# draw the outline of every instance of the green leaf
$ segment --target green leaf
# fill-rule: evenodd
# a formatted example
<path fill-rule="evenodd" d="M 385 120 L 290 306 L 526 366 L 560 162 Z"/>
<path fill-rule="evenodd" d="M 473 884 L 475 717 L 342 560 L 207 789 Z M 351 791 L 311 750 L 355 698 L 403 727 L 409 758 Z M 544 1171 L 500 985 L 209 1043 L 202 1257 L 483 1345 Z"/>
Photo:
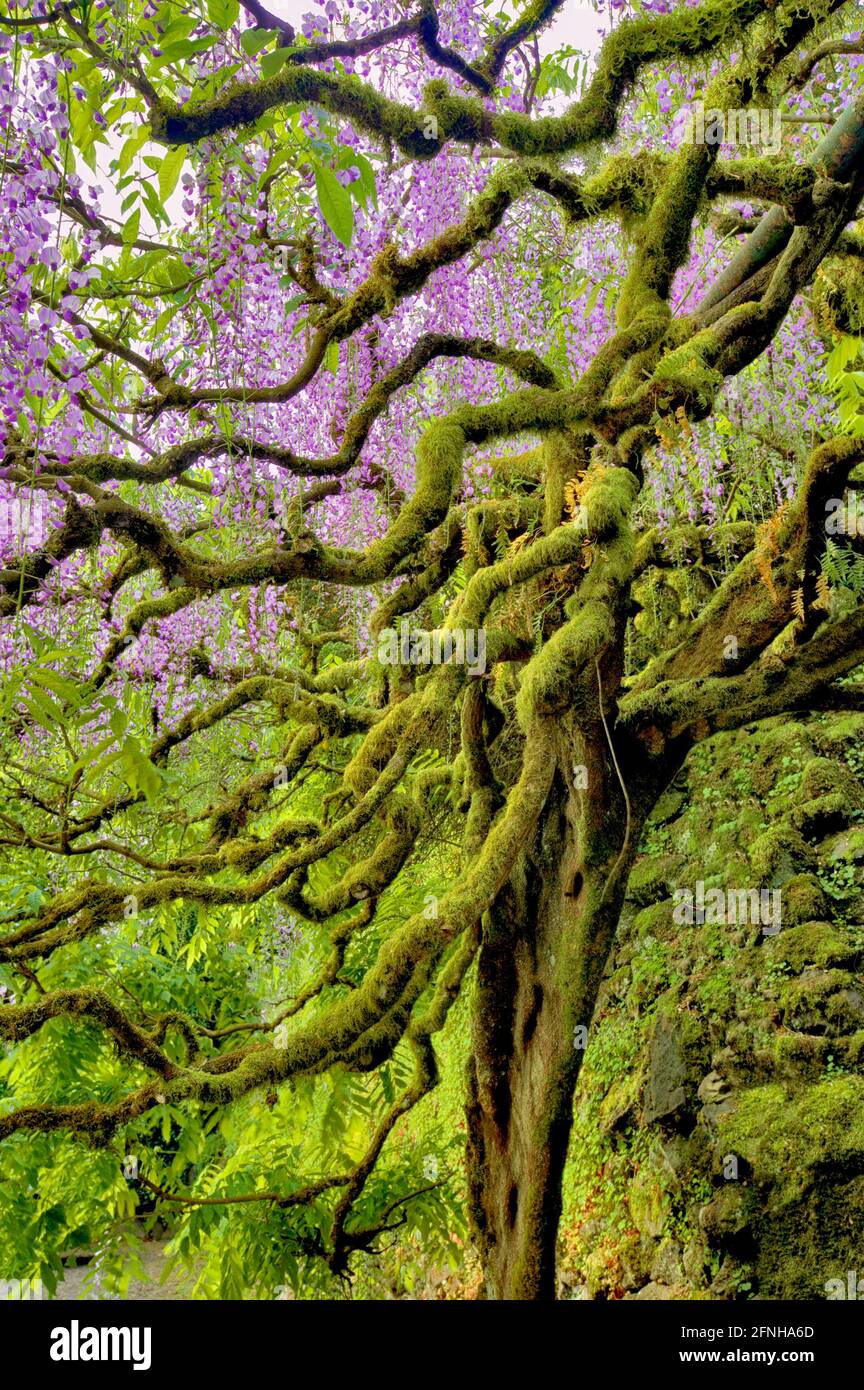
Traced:
<path fill-rule="evenodd" d="M 134 243 L 137 239 L 139 231 L 141 216 L 140 207 L 131 215 L 124 225 L 121 232 L 121 238 L 124 244 L 128 245 Z"/>
<path fill-rule="evenodd" d="M 89 102 L 72 102 L 70 106 L 70 127 L 73 144 L 86 156 L 88 151 L 92 151 L 96 129 L 92 119 L 92 108 Z"/>
<path fill-rule="evenodd" d="M 154 801 L 162 786 L 162 778 L 160 773 L 141 747 L 137 739 L 130 736 L 125 739 L 121 752 L 121 760 L 124 776 L 133 794 L 142 793 L 150 804 Z"/>
<path fill-rule="evenodd" d="M 373 166 L 365 156 L 356 151 L 352 151 L 351 163 L 358 168 L 361 177 L 352 186 L 351 190 L 356 198 L 366 206 L 370 197 L 374 207 L 378 206 L 376 181 Z"/>
<path fill-rule="evenodd" d="M 857 415 L 858 409 L 858 401 L 850 397 L 840 402 L 838 413 L 839 422 L 842 428 L 846 429 L 851 427 Z"/>
<path fill-rule="evenodd" d="M 296 152 L 289 144 L 276 152 L 269 162 L 264 172 L 260 177 L 258 184 L 259 190 L 264 188 L 265 185 L 275 172 L 284 164 L 292 160 L 295 156 Z"/>
<path fill-rule="evenodd" d="M 113 734 L 90 748 L 78 758 L 72 769 L 72 775 L 97 762 L 106 751 L 114 745 L 115 740 Z M 93 769 L 94 775 L 98 774 L 107 763 Z M 116 754 L 108 761 L 113 761 L 120 754 Z"/>
<path fill-rule="evenodd" d="M 224 30 L 228 30 L 236 23 L 239 16 L 239 0 L 208 0 L 207 7 L 208 17 L 213 24 Z"/>
<path fill-rule="evenodd" d="M 34 668 L 29 673 L 30 679 L 69 702 L 76 704 L 80 703 L 81 691 L 76 683 L 60 676 L 50 669 Z"/>
<path fill-rule="evenodd" d="M 126 173 L 130 167 L 134 157 L 147 141 L 149 133 L 147 125 L 143 123 L 124 143 L 118 159 L 118 170 L 121 175 Z"/>
<path fill-rule="evenodd" d="M 21 696 L 20 701 L 38 725 L 47 730 L 60 726 L 64 726 L 61 707 L 49 697 L 31 688 L 29 698 Z"/>
<path fill-rule="evenodd" d="M 265 54 L 261 60 L 261 75 L 267 78 L 274 76 L 285 63 L 291 55 L 292 50 L 288 48 L 277 48 L 272 52 Z"/>
<path fill-rule="evenodd" d="M 193 16 L 181 16 L 173 21 L 163 33 L 159 45 L 162 48 L 189 36 L 196 27 L 199 21 Z"/>
<path fill-rule="evenodd" d="M 46 640 L 44 636 L 28 624 L 22 618 L 21 626 L 31 650 L 37 655 L 42 655 L 46 645 Z"/>
<path fill-rule="evenodd" d="M 158 225 L 162 221 L 166 222 L 169 220 L 164 208 L 159 199 L 156 188 L 153 183 L 148 181 L 142 185 L 142 194 L 148 211 Z"/>
<path fill-rule="evenodd" d="M 134 258 L 130 267 L 130 276 L 136 280 L 144 277 L 157 268 L 171 253 L 167 250 L 146 251 Z"/>
<path fill-rule="evenodd" d="M 116 709 L 112 714 L 109 721 L 109 725 L 114 736 L 119 739 L 125 735 L 128 722 L 126 715 L 122 710 Z"/>
<path fill-rule="evenodd" d="M 220 35 L 211 35 L 198 39 L 183 39 L 164 48 L 160 57 L 152 66 L 156 68 L 166 66 L 174 62 L 205 52 L 220 42 Z"/>
<path fill-rule="evenodd" d="M 162 333 L 176 313 L 183 307 L 181 304 L 174 304 L 162 311 L 159 315 L 155 322 L 154 329 L 157 334 Z"/>
<path fill-rule="evenodd" d="M 248 56 L 253 56 L 261 51 L 277 35 L 278 31 L 258 28 L 252 28 L 244 31 L 240 39 L 240 43 L 243 50 Z"/>
<path fill-rule="evenodd" d="M 864 339 L 842 335 L 833 350 L 829 355 L 826 362 L 826 373 L 829 384 L 833 384 L 842 374 L 846 368 L 864 348 Z"/>
<path fill-rule="evenodd" d="M 168 199 L 175 189 L 186 159 L 186 151 L 184 146 L 179 146 L 167 153 L 162 161 L 158 176 L 159 194 L 163 203 Z"/>
<path fill-rule="evenodd" d="M 326 348 L 323 363 L 325 369 L 335 375 L 338 369 L 339 359 L 339 344 L 335 341 L 331 341 Z"/>
<path fill-rule="evenodd" d="M 314 165 L 317 195 L 322 216 L 336 238 L 346 247 L 350 246 L 353 234 L 353 208 L 350 194 L 339 182 L 335 175 L 331 170 L 315 161 Z"/>
<path fill-rule="evenodd" d="M 118 118 L 126 113 L 127 107 L 125 100 L 113 102 L 110 106 L 103 108 L 102 112 L 106 127 L 113 127 L 117 122 Z M 102 136 L 103 139 L 107 138 Z"/>

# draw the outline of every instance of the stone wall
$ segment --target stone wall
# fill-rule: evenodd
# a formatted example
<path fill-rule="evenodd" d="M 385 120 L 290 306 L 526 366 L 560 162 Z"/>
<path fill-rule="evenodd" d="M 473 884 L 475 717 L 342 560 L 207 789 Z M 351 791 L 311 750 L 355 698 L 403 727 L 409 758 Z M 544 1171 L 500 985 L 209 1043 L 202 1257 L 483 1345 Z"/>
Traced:
<path fill-rule="evenodd" d="M 647 1299 L 824 1298 L 860 1268 L 864 1298 L 864 1039 L 864 714 L 790 717 L 746 728 L 699 747 L 658 805 L 634 868 L 618 942 L 589 1033 L 566 1180 L 561 1257 L 561 1296 Z M 780 921 L 776 927 L 726 901 L 722 921 L 713 890 L 779 890 Z M 696 906 L 692 923 L 682 919 L 691 900 L 680 890 L 689 890 Z"/>

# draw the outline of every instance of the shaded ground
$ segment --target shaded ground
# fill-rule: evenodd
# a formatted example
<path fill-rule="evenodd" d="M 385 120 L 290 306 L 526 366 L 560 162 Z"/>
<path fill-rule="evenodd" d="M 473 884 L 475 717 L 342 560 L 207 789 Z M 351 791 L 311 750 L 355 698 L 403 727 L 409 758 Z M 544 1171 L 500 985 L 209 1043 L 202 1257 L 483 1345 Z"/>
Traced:
<path fill-rule="evenodd" d="M 163 1283 L 161 1277 L 164 1263 L 166 1242 L 158 1240 L 144 1242 L 140 1252 L 146 1273 L 146 1279 L 131 1279 L 126 1301 L 173 1301 L 182 1300 L 187 1296 L 185 1290 L 188 1286 L 188 1278 L 179 1272 L 174 1273 Z M 57 1289 L 54 1300 L 67 1301 L 90 1300 L 107 1297 L 94 1286 L 94 1269 L 92 1263 L 69 1267 L 64 1279 Z"/>

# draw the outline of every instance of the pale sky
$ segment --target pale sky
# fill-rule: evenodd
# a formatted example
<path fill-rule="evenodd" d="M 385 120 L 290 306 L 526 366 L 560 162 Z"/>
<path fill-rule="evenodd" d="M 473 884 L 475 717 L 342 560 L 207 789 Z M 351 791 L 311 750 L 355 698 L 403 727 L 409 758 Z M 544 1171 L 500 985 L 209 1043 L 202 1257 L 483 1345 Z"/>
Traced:
<path fill-rule="evenodd" d="M 566 44 L 587 52 L 594 52 L 599 45 L 600 39 L 598 32 L 604 20 L 590 5 L 573 4 L 568 1 L 556 18 L 540 36 L 539 43 L 541 53 L 546 53 Z M 298 29 L 304 13 L 317 13 L 323 9 L 323 4 L 317 4 L 310 0 L 265 0 L 266 8 L 279 17 L 288 19 Z"/>

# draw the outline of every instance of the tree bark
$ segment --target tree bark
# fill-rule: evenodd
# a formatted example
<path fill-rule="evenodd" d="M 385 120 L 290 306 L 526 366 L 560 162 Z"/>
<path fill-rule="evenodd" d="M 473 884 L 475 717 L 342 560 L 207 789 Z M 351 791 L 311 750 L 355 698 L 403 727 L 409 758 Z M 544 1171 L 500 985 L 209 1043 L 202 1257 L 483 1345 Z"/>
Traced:
<path fill-rule="evenodd" d="M 627 809 L 602 725 L 588 738 L 567 728 L 564 722 L 551 792 L 536 832 L 484 922 L 474 1006 L 472 1055 L 468 1067 L 467 1106 L 469 1204 L 489 1299 L 550 1300 L 555 1298 L 555 1253 L 562 1203 L 562 1178 L 571 1127 L 574 1090 L 590 1033 L 593 1009 L 617 925 L 629 867 L 638 841 L 638 828 Z"/>

